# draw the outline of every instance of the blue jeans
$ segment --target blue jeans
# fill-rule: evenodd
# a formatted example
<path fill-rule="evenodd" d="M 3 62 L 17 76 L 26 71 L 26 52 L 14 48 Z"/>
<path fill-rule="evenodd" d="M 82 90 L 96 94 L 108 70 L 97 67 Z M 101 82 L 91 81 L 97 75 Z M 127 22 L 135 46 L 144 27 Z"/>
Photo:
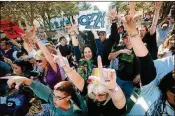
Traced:
<path fill-rule="evenodd" d="M 134 85 L 133 85 L 132 81 L 127 81 L 121 80 L 118 76 L 117 78 L 117 83 L 123 91 L 125 95 L 126 99 L 129 99 L 131 96 L 134 89 Z"/>

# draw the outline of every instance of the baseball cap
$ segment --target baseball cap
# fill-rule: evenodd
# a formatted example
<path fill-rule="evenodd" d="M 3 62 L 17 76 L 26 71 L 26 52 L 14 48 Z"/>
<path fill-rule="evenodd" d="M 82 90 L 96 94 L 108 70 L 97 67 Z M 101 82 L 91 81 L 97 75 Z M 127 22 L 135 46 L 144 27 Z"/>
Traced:
<path fill-rule="evenodd" d="M 122 39 L 125 39 L 128 35 L 128 33 L 126 32 L 122 34 Z"/>
<path fill-rule="evenodd" d="M 97 31 L 98 36 L 103 35 L 107 34 L 106 33 L 105 31 Z"/>

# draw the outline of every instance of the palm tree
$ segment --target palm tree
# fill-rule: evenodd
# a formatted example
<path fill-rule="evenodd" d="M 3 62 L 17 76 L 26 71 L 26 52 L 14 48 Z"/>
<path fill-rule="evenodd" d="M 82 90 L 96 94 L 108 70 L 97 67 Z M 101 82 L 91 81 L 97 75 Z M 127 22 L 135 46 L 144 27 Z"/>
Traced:
<path fill-rule="evenodd" d="M 95 5 L 93 8 L 94 11 L 98 11 L 99 10 L 98 6 Z"/>
<path fill-rule="evenodd" d="M 128 2 L 115 1 L 110 4 L 110 8 L 116 8 L 117 13 L 120 11 L 125 10 L 123 11 L 127 11 L 129 7 L 128 6 Z"/>

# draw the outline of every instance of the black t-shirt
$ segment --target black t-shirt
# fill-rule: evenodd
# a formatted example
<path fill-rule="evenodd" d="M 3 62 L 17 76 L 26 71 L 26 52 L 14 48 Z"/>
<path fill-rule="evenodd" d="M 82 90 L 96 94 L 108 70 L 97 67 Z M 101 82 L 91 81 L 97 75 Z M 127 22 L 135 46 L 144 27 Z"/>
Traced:
<path fill-rule="evenodd" d="M 132 81 L 136 76 L 137 75 L 139 74 L 139 61 L 134 53 L 133 49 L 129 49 L 133 52 L 129 55 L 127 54 L 123 54 L 123 53 L 118 56 L 119 61 L 118 66 L 117 76 L 121 79 L 127 81 Z M 118 46 L 114 48 L 113 48 L 112 52 L 118 51 L 123 49 L 127 49 L 126 46 Z"/>
<path fill-rule="evenodd" d="M 95 102 L 91 99 L 89 97 L 87 102 L 88 110 L 88 116 L 120 116 L 124 114 L 125 112 L 126 114 L 126 106 L 121 109 L 117 109 L 114 105 L 111 99 L 104 105 L 103 106 L 104 102 L 100 103 L 99 102 Z"/>
<path fill-rule="evenodd" d="M 113 103 L 111 98 L 104 106 L 104 102 L 96 102 L 88 97 L 87 94 L 87 88 L 88 84 L 86 81 L 82 92 L 80 92 L 83 97 L 86 98 L 87 98 L 88 115 L 89 116 L 120 116 L 126 113 L 126 105 L 121 109 L 116 108 Z"/>
<path fill-rule="evenodd" d="M 64 45 L 66 46 L 59 45 L 58 47 L 62 55 L 62 56 L 66 57 L 66 56 L 71 54 L 71 46 L 69 45 Z"/>
<path fill-rule="evenodd" d="M 151 36 L 149 31 L 148 34 L 147 32 L 143 39 L 143 42 L 146 43 L 147 48 L 149 52 L 150 53 L 153 60 L 156 60 L 157 58 L 158 49 L 156 39 L 156 32 L 152 35 Z"/>

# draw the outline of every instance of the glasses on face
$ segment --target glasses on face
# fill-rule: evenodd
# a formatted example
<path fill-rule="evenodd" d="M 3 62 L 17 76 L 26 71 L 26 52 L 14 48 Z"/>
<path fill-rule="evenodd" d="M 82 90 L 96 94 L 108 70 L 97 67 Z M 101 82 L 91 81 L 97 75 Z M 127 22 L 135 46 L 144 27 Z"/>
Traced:
<path fill-rule="evenodd" d="M 36 62 L 41 63 L 43 61 L 41 60 L 36 60 Z"/>
<path fill-rule="evenodd" d="M 62 100 L 68 97 L 68 96 L 63 97 L 57 96 L 56 97 L 53 93 L 53 98 L 54 96 L 55 100 Z"/>
<path fill-rule="evenodd" d="M 101 94 L 97 94 L 93 93 L 94 95 L 95 96 L 102 97 L 106 96 L 106 93 Z"/>

